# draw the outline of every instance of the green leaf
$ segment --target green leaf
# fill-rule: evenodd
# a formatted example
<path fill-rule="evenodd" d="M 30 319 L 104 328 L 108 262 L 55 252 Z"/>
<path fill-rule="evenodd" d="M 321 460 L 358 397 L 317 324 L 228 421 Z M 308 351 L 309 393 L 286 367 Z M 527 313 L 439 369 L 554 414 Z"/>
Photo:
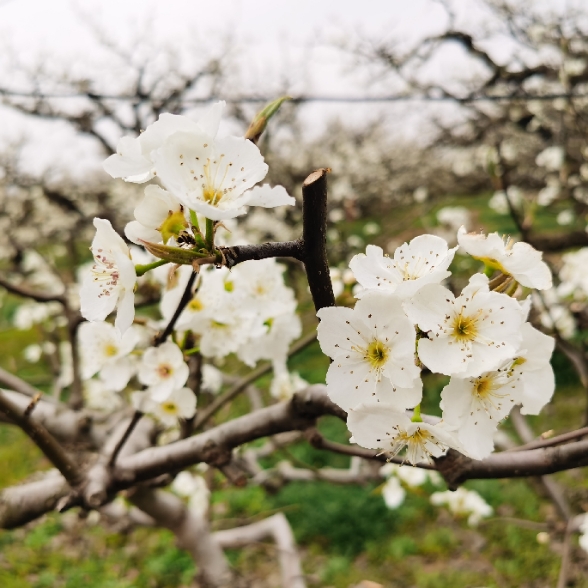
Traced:
<path fill-rule="evenodd" d="M 275 100 L 263 108 L 255 117 L 251 123 L 245 135 L 245 138 L 250 140 L 254 143 L 257 143 L 261 135 L 264 131 L 268 122 L 271 118 L 279 109 L 283 102 L 287 100 L 291 100 L 292 98 L 288 96 L 284 96 Z"/>
<path fill-rule="evenodd" d="M 193 261 L 206 257 L 209 253 L 200 253 L 193 250 L 177 248 L 161 244 L 150 243 L 146 241 L 140 240 L 144 247 L 153 255 L 168 262 L 184 265 L 192 264 Z"/>

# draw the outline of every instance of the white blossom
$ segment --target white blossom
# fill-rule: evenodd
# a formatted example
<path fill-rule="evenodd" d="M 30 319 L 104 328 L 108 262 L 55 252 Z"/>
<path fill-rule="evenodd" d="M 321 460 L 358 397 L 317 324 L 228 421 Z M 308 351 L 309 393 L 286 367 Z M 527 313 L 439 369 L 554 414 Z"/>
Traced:
<path fill-rule="evenodd" d="M 156 153 L 155 158 L 158 175 L 164 186 L 171 192 L 188 208 L 196 211 L 213 220 L 222 220 L 236 217 L 244 213 L 246 206 L 276 207 L 285 204 L 294 204 L 294 199 L 289 196 L 284 188 L 280 186 L 273 188 L 265 186 L 250 190 L 267 175 L 268 167 L 256 145 L 243 137 L 229 137 L 217 139 L 201 132 L 191 132 L 181 131 L 170 136 Z"/>
<path fill-rule="evenodd" d="M 27 362 L 32 363 L 36 363 L 42 358 L 43 351 L 40 345 L 36 344 L 31 344 L 26 347 L 23 351 L 23 356 Z"/>
<path fill-rule="evenodd" d="M 164 399 L 160 401 L 155 400 L 150 388 L 142 392 L 134 392 L 131 396 L 132 403 L 135 409 L 150 415 L 167 427 L 173 427 L 177 425 L 178 419 L 188 419 L 193 417 L 196 411 L 197 398 L 191 389 L 185 387 L 178 390 L 174 390 Z"/>
<path fill-rule="evenodd" d="M 561 211 L 556 218 L 556 222 L 561 226 L 567 226 L 573 224 L 576 218 L 574 211 L 570 209 L 566 209 Z"/>
<path fill-rule="evenodd" d="M 135 221 L 129 222 L 125 228 L 125 234 L 129 240 L 136 244 L 141 245 L 143 241 L 155 243 L 167 242 L 172 234 L 177 234 L 187 225 L 182 206 L 177 198 L 167 191 L 155 185 L 148 185 L 145 190 L 144 197 L 134 210 Z"/>
<path fill-rule="evenodd" d="M 513 406 L 522 404 L 522 414 L 538 414 L 543 406 L 550 400 L 555 388 L 555 379 L 549 360 L 554 347 L 554 340 L 533 328 L 529 323 L 525 323 L 521 329 L 523 336 L 521 347 L 516 356 L 498 369 L 473 378 L 461 378 L 453 377 L 442 392 L 441 408 L 443 409 L 443 419 L 447 426 L 455 431 L 463 447 L 463 452 L 475 459 L 485 459 L 494 449 L 493 437 L 500 421 L 508 415 Z"/>
<path fill-rule="evenodd" d="M 97 231 L 90 249 L 94 257 L 94 263 L 89 273 L 86 275 L 80 291 L 81 307 L 81 314 L 90 321 L 103 321 L 117 306 L 118 310 L 115 325 L 122 333 L 133 323 L 135 310 L 134 305 L 134 288 L 136 280 L 135 268 L 130 255 L 129 249 L 123 240 L 114 230 L 108 220 L 94 218 L 94 225 Z"/>
<path fill-rule="evenodd" d="M 580 533 L 579 542 L 580 547 L 586 552 L 588 552 L 588 517 L 587 513 L 582 515 L 578 515 L 582 517 L 579 525 L 579 529 Z"/>
<path fill-rule="evenodd" d="M 391 463 L 387 463 L 379 469 L 379 474 L 387 478 L 395 476 L 409 487 L 418 487 L 423 485 L 429 478 L 429 473 L 426 469 Z"/>
<path fill-rule="evenodd" d="M 546 168 L 549 171 L 556 171 L 560 169 L 564 162 L 565 153 L 563 148 L 560 146 L 552 146 L 545 149 L 537 155 L 535 162 L 538 166 Z"/>
<path fill-rule="evenodd" d="M 203 477 L 198 475 L 194 475 L 187 471 L 182 471 L 175 478 L 171 485 L 172 491 L 181 496 L 189 499 L 188 503 L 190 510 L 199 516 L 203 517 L 208 509 L 210 492 L 206 483 Z"/>
<path fill-rule="evenodd" d="M 419 359 L 432 371 L 448 375 L 475 376 L 498 367 L 507 359 L 513 358 L 521 342 L 520 329 L 527 315 L 518 301 L 504 294 L 489 291 L 487 277 L 482 274 L 475 274 L 457 299 L 449 290 L 439 285 L 434 284 L 423 287 L 405 307 L 408 316 L 428 337 L 419 339 L 418 348 Z"/>
<path fill-rule="evenodd" d="M 366 250 L 366 254 L 358 254 L 351 261 L 349 265 L 359 283 L 366 291 L 373 290 L 381 290 L 392 293 L 403 299 L 413 296 L 424 284 L 439 283 L 451 274 L 447 269 L 452 261 L 457 248 L 449 249 L 445 240 L 433 235 L 421 235 L 397 248 L 392 259 L 384 254 L 381 248 L 370 244 Z"/>
<path fill-rule="evenodd" d="M 588 274 L 585 270 L 588 265 L 588 246 L 573 252 L 565 253 L 562 257 L 562 266 L 559 272 L 559 276 L 561 283 L 556 292 L 561 296 L 574 295 L 575 298 L 585 298 L 588 294 Z"/>
<path fill-rule="evenodd" d="M 58 302 L 40 302 L 29 301 L 19 304 L 13 317 L 12 321 L 15 327 L 20 330 L 29 330 L 36 324 L 45 323 L 55 319 L 63 314 L 63 306 Z"/>
<path fill-rule="evenodd" d="M 122 408 L 123 402 L 121 397 L 101 380 L 97 379 L 92 379 L 84 381 L 83 390 L 84 404 L 86 409 L 93 410 L 110 414 Z"/>
<path fill-rule="evenodd" d="M 440 224 L 445 225 L 452 229 L 453 231 L 457 231 L 461 226 L 470 224 L 470 212 L 465 206 L 447 206 L 438 210 L 436 214 L 437 219 Z"/>
<path fill-rule="evenodd" d="M 386 505 L 389 509 L 393 510 L 401 506 L 404 501 L 406 495 L 406 491 L 401 485 L 397 477 L 390 477 L 382 487 L 382 496 Z"/>
<path fill-rule="evenodd" d="M 285 360 L 281 362 L 274 362 L 273 366 L 274 376 L 270 388 L 270 395 L 280 401 L 285 401 L 290 400 L 295 393 L 308 387 L 309 383 L 305 380 L 296 372 L 290 372 L 287 367 Z"/>
<path fill-rule="evenodd" d="M 201 388 L 202 390 L 216 395 L 220 390 L 222 388 L 223 380 L 222 372 L 211 364 L 206 363 L 202 367 L 202 379 Z"/>
<path fill-rule="evenodd" d="M 136 371 L 136 363 L 130 355 L 138 342 L 139 336 L 135 328 L 130 328 L 122 335 L 113 325 L 103 322 L 92 323 L 86 322 L 80 325 L 78 333 L 78 341 L 80 350 L 82 378 L 87 379 L 99 372 L 101 379 L 110 390 L 119 391 L 125 387 Z"/>
<path fill-rule="evenodd" d="M 444 454 L 450 447 L 459 448 L 459 444 L 453 433 L 444 428 L 442 423 L 434 425 L 423 422 L 413 422 L 404 412 L 399 412 L 388 405 L 361 405 L 349 410 L 348 415 L 347 425 L 353 436 L 350 441 L 368 449 L 377 449 L 390 456 L 397 456 L 401 451 L 406 450 L 406 460 L 413 465 L 422 462 L 431 461 L 431 457 L 438 457 Z"/>
<path fill-rule="evenodd" d="M 415 338 L 414 327 L 405 315 L 399 300 L 392 295 L 373 291 L 359 300 L 354 309 L 339 307 L 330 307 L 319 310 L 318 340 L 324 353 L 334 359 L 327 373 L 327 389 L 330 398 L 345 410 L 371 400 L 393 405 L 398 411 L 416 406 L 420 402 L 422 394 L 422 383 L 419 369 L 414 362 Z"/>
<path fill-rule="evenodd" d="M 539 191 L 537 197 L 537 204 L 541 206 L 549 206 L 552 202 L 556 200 L 559 195 L 561 191 L 561 185 L 558 177 L 549 176 L 546 180 L 546 186 Z"/>
<path fill-rule="evenodd" d="M 144 353 L 138 374 L 138 378 L 141 383 L 149 386 L 150 393 L 154 401 L 163 401 L 168 398 L 173 391 L 182 387 L 187 381 L 189 374 L 189 369 L 184 360 L 183 354 L 179 347 L 173 342 L 166 342 L 157 347 L 150 347 Z"/>
<path fill-rule="evenodd" d="M 477 492 L 461 487 L 454 491 L 436 492 L 431 495 L 430 500 L 433 505 L 446 505 L 453 514 L 458 515 L 469 515 L 467 523 L 471 526 L 477 526 L 483 517 L 492 516 L 493 510 Z"/>
<path fill-rule="evenodd" d="M 221 116 L 225 106 L 225 101 L 220 101 L 209 108 L 202 118 L 197 122 L 186 116 L 174 115 L 166 113 L 160 115 L 159 120 L 148 126 L 146 130 L 136 138 L 128 136 L 121 139 L 117 146 L 117 153 L 109 157 L 103 164 L 105 171 L 115 178 L 122 178 L 126 181 L 140 183 L 147 181 L 156 174 L 154 159 L 154 152 L 172 135 L 177 132 L 200 132 L 214 138 L 217 134 Z"/>
<path fill-rule="evenodd" d="M 463 250 L 477 259 L 481 260 L 489 266 L 511 276 L 522 285 L 527 287 L 541 290 L 551 288 L 552 284 L 551 272 L 546 264 L 542 260 L 542 254 L 527 243 L 521 242 L 514 243 L 510 238 L 505 240 L 496 233 L 486 235 L 479 233 L 467 233 L 465 227 L 461 227 L 458 233 L 458 243 Z"/>

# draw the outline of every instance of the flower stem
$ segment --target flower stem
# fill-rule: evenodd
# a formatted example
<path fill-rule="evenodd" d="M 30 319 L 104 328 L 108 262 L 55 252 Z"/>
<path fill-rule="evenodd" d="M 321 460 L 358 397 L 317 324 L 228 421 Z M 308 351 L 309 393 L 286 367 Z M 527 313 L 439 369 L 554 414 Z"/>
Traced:
<path fill-rule="evenodd" d="M 199 224 L 196 212 L 190 209 L 189 214 L 190 212 L 190 220 L 193 227 L 199 232 L 200 230 Z"/>
<path fill-rule="evenodd" d="M 135 269 L 137 277 L 143 276 L 146 273 L 151 270 L 161 266 L 165 264 L 169 263 L 169 261 L 162 259 L 148 264 L 139 264 L 135 266 Z"/>
<path fill-rule="evenodd" d="M 213 254 L 214 248 L 214 221 L 207 218 L 206 221 L 206 236 L 205 234 L 206 244 L 209 252 Z"/>
<path fill-rule="evenodd" d="M 421 417 L 421 407 L 420 403 L 413 409 L 413 413 L 412 422 L 423 422 L 423 420 Z"/>

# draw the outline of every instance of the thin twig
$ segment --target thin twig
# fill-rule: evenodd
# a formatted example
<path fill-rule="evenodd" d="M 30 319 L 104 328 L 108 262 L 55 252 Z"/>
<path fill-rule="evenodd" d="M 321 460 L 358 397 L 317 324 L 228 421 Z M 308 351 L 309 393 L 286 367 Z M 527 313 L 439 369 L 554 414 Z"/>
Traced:
<path fill-rule="evenodd" d="M 564 538 L 562 557 L 562 560 L 556 588 L 566 588 L 570 564 L 571 539 L 572 535 L 572 521 L 570 521 L 566 527 Z"/>
<path fill-rule="evenodd" d="M 45 394 L 40 390 L 32 386 L 17 376 L 1 368 L 0 369 L 0 385 L 3 385 L 7 388 L 33 398 L 38 394 L 43 394 L 43 400 L 57 405 L 57 400 L 50 396 Z"/>
<path fill-rule="evenodd" d="M 349 456 L 355 456 L 374 461 L 379 461 L 385 463 L 394 463 L 402 465 L 409 465 L 404 458 L 398 457 L 388 457 L 383 453 L 378 453 L 373 450 L 365 449 L 358 446 L 346 445 L 326 440 L 316 429 L 309 431 L 308 438 L 311 445 L 318 449 L 322 449 Z M 438 469 L 433 464 L 421 462 L 412 466 L 429 470 L 434 470 Z"/>
<path fill-rule="evenodd" d="M 141 411 L 136 410 L 133 415 L 126 430 L 116 445 L 109 460 L 108 465 L 111 467 L 113 467 L 120 452 L 143 415 Z"/>
<path fill-rule="evenodd" d="M 193 271 L 189 279 L 183 294 L 173 315 L 163 331 L 157 335 L 152 345 L 156 347 L 165 342 L 165 341 L 173 331 L 176 323 L 185 308 L 193 297 L 192 288 L 198 274 Z"/>
<path fill-rule="evenodd" d="M 31 290 L 25 286 L 15 285 L 1 277 L 0 278 L 0 286 L 4 288 L 11 293 L 23 297 L 28 298 L 40 303 L 54 302 L 58 302 L 65 305 L 66 299 L 64 295 L 48 294 L 43 293 Z"/>
<path fill-rule="evenodd" d="M 519 446 L 506 450 L 509 452 L 514 452 L 540 448 L 553 446 L 582 438 L 588 435 L 588 427 L 584 427 L 577 430 L 571 431 L 551 438 L 541 439 Z"/>

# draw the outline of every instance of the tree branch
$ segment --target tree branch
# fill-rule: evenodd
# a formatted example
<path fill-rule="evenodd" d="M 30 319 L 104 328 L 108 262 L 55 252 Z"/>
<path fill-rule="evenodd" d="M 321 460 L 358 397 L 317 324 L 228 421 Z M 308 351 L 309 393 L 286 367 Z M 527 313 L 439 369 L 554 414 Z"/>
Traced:
<path fill-rule="evenodd" d="M 158 525 L 171 530 L 177 538 L 179 546 L 189 552 L 198 567 L 199 580 L 208 588 L 232 588 L 235 584 L 229 565 L 218 542 L 211 535 L 208 522 L 204 517 L 193 512 L 184 504 L 180 498 L 169 492 L 144 488 L 139 488 L 129 495 L 129 500 L 144 512 L 154 519 Z"/>
<path fill-rule="evenodd" d="M 6 393 L 0 390 L 0 411 L 5 414 L 27 434 L 49 460 L 62 474 L 72 487 L 77 486 L 83 479 L 79 468 L 59 444 L 41 424 L 24 415 L 23 411 L 9 399 Z"/>
<path fill-rule="evenodd" d="M 291 528 L 284 514 L 278 513 L 265 519 L 246 526 L 215 532 L 213 536 L 217 543 L 224 548 L 233 548 L 245 546 L 254 542 L 258 542 L 268 537 L 273 538 L 276 543 L 281 572 L 281 588 L 306 588 L 300 560 Z"/>
<path fill-rule="evenodd" d="M 48 294 L 32 290 L 24 286 L 14 284 L 0 276 L 0 286 L 4 288 L 11 293 L 23 297 L 28 298 L 40 303 L 53 302 L 58 302 L 65 305 L 65 299 L 64 295 Z"/>
<path fill-rule="evenodd" d="M 327 207 L 327 174 L 331 171 L 327 167 L 315 171 L 308 176 L 302 185 L 303 201 L 303 232 L 302 245 L 304 254 L 303 261 L 306 269 L 308 282 L 316 311 L 324 307 L 334 306 L 335 302 L 330 275 L 326 247 Z"/>

